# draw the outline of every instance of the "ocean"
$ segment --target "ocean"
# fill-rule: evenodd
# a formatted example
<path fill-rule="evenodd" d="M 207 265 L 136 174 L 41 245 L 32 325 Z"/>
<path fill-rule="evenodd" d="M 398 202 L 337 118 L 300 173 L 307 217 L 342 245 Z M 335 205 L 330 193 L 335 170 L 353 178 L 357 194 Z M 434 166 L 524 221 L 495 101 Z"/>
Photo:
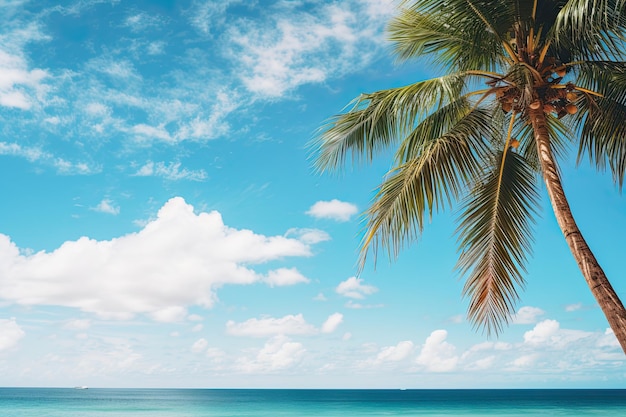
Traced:
<path fill-rule="evenodd" d="M 599 417 L 626 416 L 626 390 L 508 390 L 335 390 L 237 389 L 106 389 L 0 388 L 0 416 L 5 417 L 286 417 L 331 417 L 349 416 L 353 417 L 430 416 L 500 416 L 504 417 L 563 416 L 595 416 Z"/>

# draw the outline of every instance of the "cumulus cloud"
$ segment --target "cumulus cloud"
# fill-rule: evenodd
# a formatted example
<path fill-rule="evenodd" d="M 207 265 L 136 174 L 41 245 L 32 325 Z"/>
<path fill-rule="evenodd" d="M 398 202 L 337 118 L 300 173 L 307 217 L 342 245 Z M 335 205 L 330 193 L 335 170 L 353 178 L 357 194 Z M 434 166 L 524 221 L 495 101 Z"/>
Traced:
<path fill-rule="evenodd" d="M 254 356 L 239 358 L 236 364 L 236 368 L 240 371 L 246 373 L 269 373 L 290 368 L 300 362 L 306 351 L 302 344 L 297 342 L 292 342 L 288 337 L 280 335 L 269 340 Z"/>
<path fill-rule="evenodd" d="M 270 271 L 267 275 L 263 280 L 266 283 L 271 287 L 280 286 L 288 286 L 297 284 L 302 283 L 307 283 L 311 281 L 301 274 L 297 269 L 293 268 L 281 268 L 276 270 Z"/>
<path fill-rule="evenodd" d="M 455 353 L 456 348 L 451 344 L 446 342 L 447 334 L 447 330 L 434 330 L 426 340 L 416 360 L 417 364 L 421 365 L 424 369 L 430 372 L 447 372 L 452 371 L 456 368 L 459 358 Z"/>
<path fill-rule="evenodd" d="M 0 319 L 0 352 L 9 349 L 13 347 L 24 337 L 25 333 L 21 328 L 16 322 L 14 318 L 9 319 Z"/>
<path fill-rule="evenodd" d="M 262 281 L 264 277 L 253 269 L 253 265 L 289 257 L 311 256 L 310 246 L 298 240 L 279 236 L 263 236 L 248 230 L 239 230 L 226 226 L 218 212 L 195 214 L 193 207 L 180 198 L 172 198 L 160 209 L 156 218 L 139 231 L 106 241 L 99 241 L 83 237 L 75 241 L 68 241 L 52 252 L 27 253 L 16 246 L 7 235 L 0 235 L 0 299 L 23 305 L 52 305 L 70 307 L 112 318 L 126 319 L 138 314 L 147 314 L 160 321 L 182 320 L 187 316 L 186 307 L 193 305 L 211 308 L 216 298 L 215 291 L 221 286 L 229 284 L 244 285 Z"/>
<path fill-rule="evenodd" d="M 379 290 L 375 287 L 370 285 L 362 284 L 363 280 L 359 278 L 354 277 L 350 277 L 345 281 L 341 282 L 336 288 L 336 292 L 341 295 L 347 297 L 357 299 L 362 299 L 366 297 L 364 296 L 371 295 Z"/>
<path fill-rule="evenodd" d="M 265 337 L 277 335 L 302 334 L 314 334 L 316 331 L 315 327 L 306 322 L 302 314 L 296 315 L 288 315 L 281 318 L 275 318 L 267 317 L 259 319 L 253 318 L 241 323 L 237 323 L 231 320 L 226 323 L 226 328 L 228 333 L 235 336 L 261 337 Z"/>
<path fill-rule="evenodd" d="M 520 308 L 514 316 L 512 321 L 516 324 L 532 324 L 537 323 L 539 317 L 546 313 L 541 309 L 536 307 L 525 306 Z"/>
<path fill-rule="evenodd" d="M 343 315 L 340 313 L 335 313 L 328 317 L 328 318 L 323 324 L 321 328 L 322 333 L 330 333 L 334 332 L 343 321 Z"/>
<path fill-rule="evenodd" d="M 358 209 L 354 204 L 340 201 L 336 199 L 328 201 L 318 201 L 305 213 L 311 216 L 318 218 L 326 218 L 342 222 L 349 221 L 352 216 L 357 213 Z"/>
<path fill-rule="evenodd" d="M 548 319 L 539 323 L 531 330 L 524 333 L 524 342 L 532 345 L 536 345 L 548 342 L 555 336 L 558 331 L 560 327 L 559 323 L 555 320 Z"/>
<path fill-rule="evenodd" d="M 555 320 L 548 319 L 537 323 L 533 329 L 524 333 L 524 343 L 531 346 L 549 346 L 553 348 L 562 349 L 584 339 L 594 338 L 594 334 L 590 332 L 567 329 L 561 329 L 559 322 Z"/>
<path fill-rule="evenodd" d="M 414 351 L 415 347 L 412 341 L 402 341 L 397 344 L 398 345 L 392 346 L 383 347 L 376 357 L 376 362 L 398 362 L 403 360 L 409 357 Z"/>

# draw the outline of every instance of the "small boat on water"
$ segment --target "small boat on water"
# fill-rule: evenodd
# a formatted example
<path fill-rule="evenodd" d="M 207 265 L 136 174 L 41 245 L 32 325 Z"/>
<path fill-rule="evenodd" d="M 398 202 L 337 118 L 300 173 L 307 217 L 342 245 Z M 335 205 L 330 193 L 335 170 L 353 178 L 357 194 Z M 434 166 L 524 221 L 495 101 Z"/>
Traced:
<path fill-rule="evenodd" d="M 88 387 L 86 386 L 75 386 L 74 389 L 83 390 L 88 389 Z"/>

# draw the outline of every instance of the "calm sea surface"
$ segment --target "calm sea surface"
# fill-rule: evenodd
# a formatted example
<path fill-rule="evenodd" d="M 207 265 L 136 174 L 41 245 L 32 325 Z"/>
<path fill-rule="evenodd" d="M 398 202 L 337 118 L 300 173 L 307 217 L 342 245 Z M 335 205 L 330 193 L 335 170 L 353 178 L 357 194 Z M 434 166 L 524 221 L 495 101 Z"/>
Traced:
<path fill-rule="evenodd" d="M 169 389 L 60 389 L 0 388 L 0 417 L 219 417 L 264 417 L 299 416 L 303 417 L 348 416 L 354 417 L 405 416 L 505 416 L 509 417 L 554 416 L 596 416 L 601 417 L 626 416 L 626 390 L 253 390 Z"/>

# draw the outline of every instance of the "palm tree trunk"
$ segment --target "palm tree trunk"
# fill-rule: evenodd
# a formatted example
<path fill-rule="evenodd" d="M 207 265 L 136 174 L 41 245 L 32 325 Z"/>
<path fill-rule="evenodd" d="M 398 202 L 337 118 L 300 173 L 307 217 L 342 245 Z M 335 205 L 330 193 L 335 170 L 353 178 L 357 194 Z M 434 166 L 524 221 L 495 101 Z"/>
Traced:
<path fill-rule="evenodd" d="M 549 135 L 546 125 L 546 116 L 540 108 L 539 110 L 529 110 L 536 143 L 538 155 L 544 179 L 555 216 L 570 249 L 591 291 L 606 317 L 623 350 L 626 354 L 626 310 L 622 303 L 583 237 L 574 219 L 563 189 L 557 165 L 551 150 Z"/>

